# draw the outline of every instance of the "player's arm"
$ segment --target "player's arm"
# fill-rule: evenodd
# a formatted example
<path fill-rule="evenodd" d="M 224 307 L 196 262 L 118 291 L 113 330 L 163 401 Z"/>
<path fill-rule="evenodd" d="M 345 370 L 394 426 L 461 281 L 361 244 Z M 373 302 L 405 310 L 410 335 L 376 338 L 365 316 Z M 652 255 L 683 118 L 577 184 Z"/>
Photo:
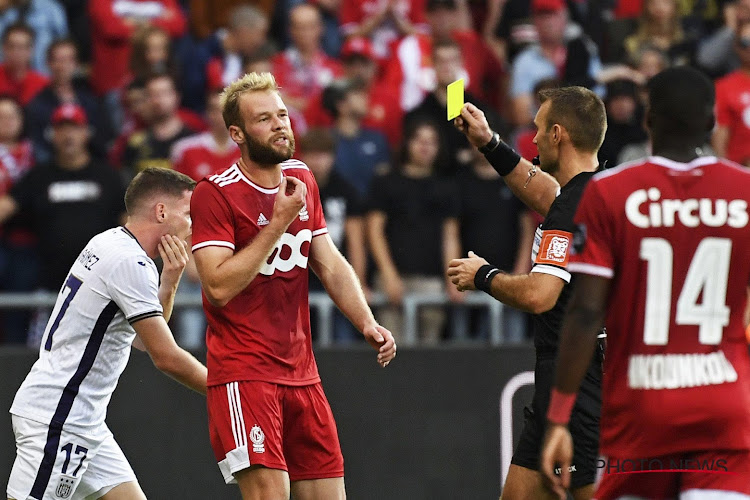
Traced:
<path fill-rule="evenodd" d="M 163 309 L 163 316 L 167 323 L 170 319 L 173 310 L 174 300 L 181 277 L 186 266 L 189 260 L 189 256 L 187 246 L 185 242 L 174 236 L 170 235 L 161 236 L 161 240 L 158 245 L 158 250 L 163 262 L 163 267 L 161 275 L 161 281 L 158 293 L 158 297 Z"/>
<path fill-rule="evenodd" d="M 137 321 L 132 325 L 156 367 L 161 371 L 193 390 L 202 394 L 206 395 L 207 368 L 189 353 L 178 346 L 163 316 L 153 316 Z"/>
<path fill-rule="evenodd" d="M 487 266 L 487 272 L 493 271 L 491 276 L 479 276 L 487 291 L 499 301 L 518 309 L 536 314 L 548 311 L 554 307 L 565 284 L 562 278 L 547 273 L 533 272 L 527 274 L 513 275 L 501 272 L 490 266 L 486 260 L 469 251 L 469 258 L 453 259 L 449 264 L 447 272 L 449 278 L 459 291 L 473 290 L 477 289 L 477 274 L 483 266 Z"/>
<path fill-rule="evenodd" d="M 198 249 L 193 254 L 205 295 L 211 304 L 217 307 L 223 307 L 249 285 L 255 278 L 288 227 L 304 206 L 307 186 L 301 181 L 293 177 L 285 177 L 281 183 L 276 197 L 272 217 L 268 225 L 261 229 L 251 243 L 238 252 L 226 247 L 209 246 Z"/>
<path fill-rule="evenodd" d="M 347 253 L 350 262 L 364 290 L 367 289 L 366 283 L 367 267 L 367 254 L 365 238 L 365 225 L 364 218 L 360 216 L 351 216 L 346 219 L 345 226 Z"/>
<path fill-rule="evenodd" d="M 534 166 L 527 160 L 519 156 L 514 152 L 504 142 L 500 141 L 496 148 L 490 153 L 485 154 L 488 160 L 517 197 L 533 210 L 542 215 L 546 215 L 559 190 L 559 185 L 553 177 L 537 168 L 533 177 L 529 180 L 529 171 L 534 171 Z M 483 112 L 471 103 L 465 103 L 460 115 L 454 122 L 456 127 L 463 132 L 475 147 L 482 148 L 488 145 L 493 141 L 494 133 L 490 127 Z"/>
<path fill-rule="evenodd" d="M 554 387 L 552 393 L 547 417 L 549 422 L 541 457 L 541 467 L 546 478 L 556 492 L 561 493 L 570 486 L 570 478 L 569 467 L 572 460 L 572 441 L 566 426 L 574 404 L 577 392 L 591 361 L 596 345 L 598 335 L 604 323 L 611 279 L 592 275 L 578 274 L 567 313 L 562 326 Z M 560 465 L 562 473 L 559 477 L 553 474 L 556 464 Z"/>
<path fill-rule="evenodd" d="M 358 279 L 353 269 L 335 246 L 329 235 L 325 233 L 314 237 L 311 244 L 309 264 L 323 284 L 327 292 L 334 302 L 373 347 L 378 350 L 378 362 L 385 367 L 392 360 L 396 353 L 396 345 L 391 332 L 379 325 L 376 321 L 368 305 Z"/>

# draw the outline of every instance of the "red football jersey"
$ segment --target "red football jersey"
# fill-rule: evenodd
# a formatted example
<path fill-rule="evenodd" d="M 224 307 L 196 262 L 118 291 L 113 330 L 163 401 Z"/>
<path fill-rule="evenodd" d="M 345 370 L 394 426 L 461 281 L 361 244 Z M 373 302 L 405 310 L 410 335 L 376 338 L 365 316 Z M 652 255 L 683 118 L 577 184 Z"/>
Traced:
<path fill-rule="evenodd" d="M 222 308 L 212 306 L 203 294 L 203 304 L 208 323 L 206 343 L 207 347 L 208 386 L 238 381 L 261 381 L 296 386 L 314 384 L 320 380 L 312 350 L 308 298 L 308 259 L 312 238 L 327 233 L 317 185 L 312 174 L 302 161 L 289 160 L 282 163 L 283 174 L 301 179 L 307 186 L 306 205 L 278 242 L 277 247 L 251 284 Z M 238 251 L 248 245 L 270 220 L 278 187 L 269 189 L 256 185 L 245 176 L 237 163 L 223 172 L 199 181 L 192 197 L 191 206 L 193 222 L 193 253 L 206 246 L 222 246 Z"/>
<path fill-rule="evenodd" d="M 718 80 L 716 84 L 716 112 L 717 124 L 729 128 L 729 141 L 726 154 L 728 159 L 743 164 L 750 164 L 750 76 L 743 71 L 736 71 Z"/>
<path fill-rule="evenodd" d="M 361 24 L 381 10 L 390 0 L 349 0 L 342 2 L 339 17 L 341 31 L 346 36 L 350 36 Z M 399 32 L 393 21 L 387 18 L 372 30 L 369 37 L 372 42 L 376 56 L 380 59 L 386 59 L 391 55 L 390 51 L 391 47 L 400 37 Z M 394 6 L 399 15 L 407 19 L 416 27 L 419 32 L 426 33 L 429 29 L 426 19 L 426 0 L 395 0 Z"/>
<path fill-rule="evenodd" d="M 750 449 L 750 358 L 742 321 L 750 275 L 750 237 L 748 209 L 750 198 L 750 172 L 737 165 L 714 157 L 703 157 L 685 165 L 656 156 L 645 160 L 622 165 L 594 176 L 586 188 L 575 218 L 579 233 L 569 271 L 612 278 L 606 322 L 608 341 L 602 390 L 601 451 L 604 456 L 639 458 L 702 450 Z"/>
<path fill-rule="evenodd" d="M 172 148 L 172 157 L 173 169 L 182 173 L 197 181 L 210 174 L 227 168 L 237 162 L 240 157 L 240 151 L 236 144 L 230 140 L 230 147 L 221 152 L 213 137 L 208 131 L 194 136 L 187 137 L 176 142 Z"/>

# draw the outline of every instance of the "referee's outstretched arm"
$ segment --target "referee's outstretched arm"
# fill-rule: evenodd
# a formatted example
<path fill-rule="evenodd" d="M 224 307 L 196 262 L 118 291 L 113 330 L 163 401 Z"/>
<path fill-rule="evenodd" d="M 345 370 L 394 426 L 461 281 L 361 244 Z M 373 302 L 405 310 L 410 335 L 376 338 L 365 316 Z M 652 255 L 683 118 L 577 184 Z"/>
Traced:
<path fill-rule="evenodd" d="M 530 162 L 519 155 L 500 138 L 498 134 L 491 129 L 486 119 L 484 112 L 471 103 L 465 103 L 461 111 L 461 115 L 454 120 L 455 126 L 465 134 L 470 142 L 482 152 L 518 198 L 533 210 L 543 216 L 546 215 L 560 188 L 556 180 L 550 175 L 540 170 Z"/>

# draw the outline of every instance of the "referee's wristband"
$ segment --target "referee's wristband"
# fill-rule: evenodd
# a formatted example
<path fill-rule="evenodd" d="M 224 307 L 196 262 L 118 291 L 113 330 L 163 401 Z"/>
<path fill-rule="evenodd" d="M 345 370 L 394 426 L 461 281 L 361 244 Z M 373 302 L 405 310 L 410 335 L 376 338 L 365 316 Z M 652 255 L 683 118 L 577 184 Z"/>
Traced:
<path fill-rule="evenodd" d="M 475 288 L 491 295 L 491 283 L 494 276 L 500 273 L 500 270 L 493 266 L 487 264 L 480 267 L 475 274 L 474 279 Z"/>
<path fill-rule="evenodd" d="M 497 172 L 502 176 L 508 175 L 518 164 L 521 160 L 521 156 L 512 148 L 502 140 L 497 132 L 494 132 L 492 138 L 489 143 L 479 149 Z"/>
<path fill-rule="evenodd" d="M 559 392 L 556 388 L 552 388 L 551 395 L 547 415 L 547 420 L 552 423 L 560 425 L 567 425 L 570 419 L 570 416 L 576 400 L 576 393 L 572 393 L 572 394 Z"/>

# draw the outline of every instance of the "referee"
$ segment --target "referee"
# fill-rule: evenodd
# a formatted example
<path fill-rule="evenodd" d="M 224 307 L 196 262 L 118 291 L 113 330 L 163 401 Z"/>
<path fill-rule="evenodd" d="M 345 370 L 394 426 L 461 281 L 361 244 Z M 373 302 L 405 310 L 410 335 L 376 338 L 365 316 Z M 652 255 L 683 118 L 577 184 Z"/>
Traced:
<path fill-rule="evenodd" d="M 535 376 L 535 391 L 531 405 L 526 407 L 524 427 L 504 485 L 502 499 L 535 499 L 556 498 L 544 487 L 539 461 L 554 373 L 561 324 L 570 293 L 571 274 L 566 270 L 569 254 L 573 247 L 574 215 L 585 185 L 599 167 L 597 153 L 603 141 L 607 126 L 604 103 L 593 92 L 579 86 L 544 90 L 539 93 L 541 106 L 534 120 L 537 132 L 534 138 L 539 154 L 533 164 L 522 158 L 491 130 L 482 111 L 471 104 L 465 104 L 455 124 L 486 157 L 516 195 L 545 219 L 536 230 L 532 252 L 533 267 L 529 274 L 517 275 L 505 274 L 471 251 L 465 259 L 453 259 L 446 273 L 459 291 L 479 289 L 486 292 L 505 304 L 532 313 L 533 333 L 536 353 Z M 601 404 L 602 347 L 589 368 L 570 421 L 575 453 L 571 468 L 571 494 L 575 500 L 589 499 L 593 495 L 599 439 L 599 420 Z"/>

